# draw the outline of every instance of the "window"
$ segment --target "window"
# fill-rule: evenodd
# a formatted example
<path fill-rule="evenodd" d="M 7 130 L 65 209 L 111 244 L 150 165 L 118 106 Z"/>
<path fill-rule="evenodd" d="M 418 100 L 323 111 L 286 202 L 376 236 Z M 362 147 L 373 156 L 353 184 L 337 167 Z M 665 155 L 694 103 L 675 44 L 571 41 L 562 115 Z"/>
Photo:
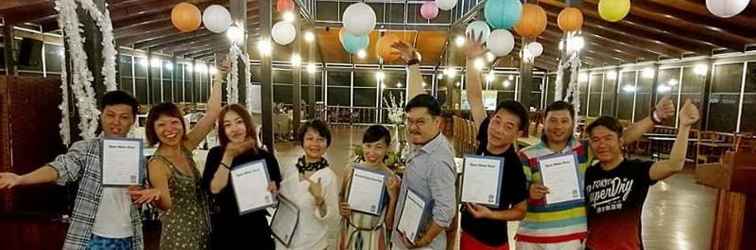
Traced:
<path fill-rule="evenodd" d="M 45 62 L 46 70 L 48 74 L 53 73 L 58 73 L 62 72 L 63 47 L 59 45 L 49 44 L 45 44 L 44 48 L 45 56 Z M 130 71 L 129 74 L 130 76 Z"/>
<path fill-rule="evenodd" d="M 742 113 L 739 131 L 744 132 L 756 132 L 756 116 L 751 114 L 756 114 L 756 62 L 749 62 L 748 65 L 742 107 Z"/>
<path fill-rule="evenodd" d="M 579 105 L 578 115 L 583 116 L 587 115 L 586 114 L 587 103 L 588 95 L 587 96 L 588 82 L 586 81 L 578 81 L 579 104 L 580 106 Z"/>
<path fill-rule="evenodd" d="M 740 93 L 740 86 L 742 82 L 743 66 L 742 62 L 737 64 L 729 64 L 715 65 L 708 108 L 708 119 L 706 122 L 708 130 L 727 132 L 734 132 L 736 128 L 738 114 Z"/>
<path fill-rule="evenodd" d="M 599 74 L 591 74 L 589 78 L 589 89 L 586 95 L 589 98 L 588 103 L 588 117 L 596 117 L 600 115 L 600 109 L 602 104 L 601 101 L 602 85 L 604 74 L 603 73 Z"/>
<path fill-rule="evenodd" d="M 609 73 L 605 73 L 602 102 L 601 113 L 602 115 L 611 116 L 615 116 L 614 107 L 618 100 L 616 100 L 617 96 L 617 79 L 619 78 L 615 70 L 615 74 L 613 74 L 613 78 L 609 78 Z"/>
<path fill-rule="evenodd" d="M 664 69 L 660 70 L 657 83 L 656 94 L 656 98 L 652 105 L 655 105 L 660 100 L 664 97 L 669 97 L 677 108 L 679 106 L 677 102 L 680 85 L 680 68 L 671 68 L 669 69 Z M 670 119 L 666 119 L 662 124 L 668 126 L 675 126 L 676 122 L 676 115 Z"/>
<path fill-rule="evenodd" d="M 618 101 L 618 119 L 632 121 L 633 112 L 634 96 L 636 89 L 636 83 L 635 85 L 636 77 L 636 71 L 631 71 L 627 72 L 622 72 L 621 74 L 619 96 Z"/>
<path fill-rule="evenodd" d="M 652 107 L 651 98 L 651 91 L 653 87 L 653 76 L 644 76 L 643 72 L 638 72 L 638 80 L 636 93 L 635 104 L 635 112 L 634 121 L 638 121 L 648 116 Z"/>

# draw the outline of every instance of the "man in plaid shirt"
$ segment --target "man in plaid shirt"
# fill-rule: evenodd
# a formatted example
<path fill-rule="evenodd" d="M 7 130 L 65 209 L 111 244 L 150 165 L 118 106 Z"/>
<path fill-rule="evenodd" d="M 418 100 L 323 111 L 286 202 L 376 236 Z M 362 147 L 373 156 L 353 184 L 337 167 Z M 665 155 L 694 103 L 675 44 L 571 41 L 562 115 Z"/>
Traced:
<path fill-rule="evenodd" d="M 124 91 L 111 91 L 104 95 L 101 102 L 101 114 L 102 136 L 73 143 L 67 153 L 57 156 L 55 160 L 28 174 L 0 173 L 0 190 L 12 188 L 16 186 L 55 182 L 62 185 L 79 181 L 71 222 L 67 232 L 63 249 L 113 249 L 140 250 L 144 248 L 142 230 L 142 221 L 137 204 L 154 201 L 159 195 L 158 190 L 135 187 L 104 187 L 101 182 L 102 178 L 101 158 L 103 137 L 126 137 L 135 120 L 138 109 L 138 103 L 134 97 Z"/>

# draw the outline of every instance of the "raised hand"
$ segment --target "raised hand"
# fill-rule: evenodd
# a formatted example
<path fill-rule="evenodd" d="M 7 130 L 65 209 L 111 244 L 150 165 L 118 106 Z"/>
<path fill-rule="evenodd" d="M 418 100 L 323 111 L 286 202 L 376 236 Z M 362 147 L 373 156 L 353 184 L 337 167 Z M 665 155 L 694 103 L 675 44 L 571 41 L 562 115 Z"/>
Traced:
<path fill-rule="evenodd" d="M 403 41 L 398 41 L 391 45 L 393 49 L 397 50 L 400 55 L 401 59 L 405 61 L 406 62 L 408 62 L 413 59 L 418 59 L 419 61 L 419 54 L 416 49 L 411 46 Z"/>
<path fill-rule="evenodd" d="M 243 142 L 232 142 L 228 143 L 226 147 L 224 152 L 224 156 L 227 156 L 231 158 L 234 158 L 239 155 L 249 150 L 253 147 L 254 147 L 254 143 L 250 140 L 246 140 Z"/>
<path fill-rule="evenodd" d="M 0 190 L 5 189 L 11 189 L 16 186 L 20 184 L 21 180 L 21 176 L 18 175 L 13 173 L 7 172 L 3 173 L 0 173 Z"/>
<path fill-rule="evenodd" d="M 483 33 L 476 35 L 475 32 L 471 32 L 467 34 L 466 33 L 467 41 L 465 45 L 464 51 L 466 58 L 475 58 L 482 55 L 487 51 L 483 44 Z"/>
<path fill-rule="evenodd" d="M 663 120 L 667 119 L 671 117 L 674 117 L 676 109 L 674 104 L 670 97 L 668 96 L 664 96 L 663 98 L 659 100 L 655 107 L 654 113 L 659 119 Z"/>
<path fill-rule="evenodd" d="M 700 118 L 700 114 L 698 109 L 688 98 L 685 103 L 682 107 L 680 111 L 679 117 L 681 126 L 691 126 L 697 122 Z"/>

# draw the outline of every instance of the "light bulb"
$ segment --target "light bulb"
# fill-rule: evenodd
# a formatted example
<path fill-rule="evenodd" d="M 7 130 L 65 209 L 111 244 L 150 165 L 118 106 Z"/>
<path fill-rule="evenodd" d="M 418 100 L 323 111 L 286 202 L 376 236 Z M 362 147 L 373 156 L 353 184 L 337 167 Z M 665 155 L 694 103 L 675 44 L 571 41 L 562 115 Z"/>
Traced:
<path fill-rule="evenodd" d="M 357 54 L 358 58 L 363 59 L 367 56 L 367 52 L 363 49 L 362 49 L 358 51 Z"/>
<path fill-rule="evenodd" d="M 680 82 L 676 79 L 670 79 L 667 84 L 667 85 L 672 86 L 674 86 L 678 84 Z"/>
<path fill-rule="evenodd" d="M 244 37 L 244 30 L 234 25 L 232 25 L 227 29 L 226 34 L 227 38 L 233 43 L 237 43 L 237 44 L 242 42 Z"/>
<path fill-rule="evenodd" d="M 307 65 L 307 71 L 312 74 L 316 73 L 316 65 L 313 63 L 311 63 Z"/>
<path fill-rule="evenodd" d="M 505 88 L 509 88 L 511 86 L 511 82 L 510 80 L 506 80 L 502 83 L 504 87 Z"/>
<path fill-rule="evenodd" d="M 296 17 L 291 11 L 287 11 L 282 14 L 282 15 L 283 20 L 286 22 L 294 22 Z"/>
<path fill-rule="evenodd" d="M 628 92 L 626 93 L 631 93 L 636 91 L 636 87 L 631 85 L 626 85 L 624 86 L 623 87 L 623 91 Z"/>
<path fill-rule="evenodd" d="M 457 35 L 455 39 L 455 43 L 457 47 L 462 47 L 465 43 L 465 37 L 461 35 Z"/>
<path fill-rule="evenodd" d="M 584 82 L 588 81 L 588 77 L 587 73 L 579 73 L 578 77 L 578 81 L 580 82 Z"/>
<path fill-rule="evenodd" d="M 707 65 L 703 64 L 697 64 L 694 68 L 694 73 L 701 76 L 706 75 L 708 69 Z"/>
<path fill-rule="evenodd" d="M 615 71 L 609 71 L 607 74 L 607 79 L 611 80 L 615 80 L 617 76 L 617 72 Z"/>
<path fill-rule="evenodd" d="M 489 62 L 493 62 L 495 59 L 495 55 L 493 53 L 489 52 L 487 54 L 486 52 L 486 57 Z"/>
<path fill-rule="evenodd" d="M 292 65 L 296 67 L 298 67 L 301 63 L 301 58 L 299 54 L 293 53 L 290 60 Z"/>
<path fill-rule="evenodd" d="M 310 42 L 314 41 L 315 37 L 314 33 L 311 31 L 306 31 L 304 35 L 304 38 L 306 42 Z"/>
<path fill-rule="evenodd" d="M 268 39 L 260 39 L 257 44 L 257 48 L 260 54 L 264 56 L 270 55 L 272 50 L 272 45 Z"/>
<path fill-rule="evenodd" d="M 477 70 L 481 70 L 482 69 L 485 67 L 485 63 L 482 58 L 478 58 L 474 60 L 474 66 Z"/>
<path fill-rule="evenodd" d="M 382 71 L 377 71 L 375 77 L 376 75 L 376 79 L 379 80 L 379 81 L 384 79 L 385 77 L 385 73 Z"/>
<path fill-rule="evenodd" d="M 664 93 L 669 92 L 671 89 L 671 87 L 667 85 L 659 85 L 657 88 L 657 92 Z"/>
<path fill-rule="evenodd" d="M 209 73 L 214 75 L 215 74 L 217 73 L 217 70 L 215 66 L 210 66 L 209 69 Z"/>
<path fill-rule="evenodd" d="M 493 72 L 491 72 L 487 74 L 486 77 L 486 81 L 491 82 L 495 80 L 495 74 L 494 76 Z"/>
<path fill-rule="evenodd" d="M 647 78 L 653 78 L 654 76 L 654 69 L 650 68 L 646 68 L 642 70 L 642 77 Z"/>
<path fill-rule="evenodd" d="M 150 63 L 152 67 L 159 67 L 161 63 L 161 60 L 156 58 L 152 58 L 154 59 L 151 59 Z"/>

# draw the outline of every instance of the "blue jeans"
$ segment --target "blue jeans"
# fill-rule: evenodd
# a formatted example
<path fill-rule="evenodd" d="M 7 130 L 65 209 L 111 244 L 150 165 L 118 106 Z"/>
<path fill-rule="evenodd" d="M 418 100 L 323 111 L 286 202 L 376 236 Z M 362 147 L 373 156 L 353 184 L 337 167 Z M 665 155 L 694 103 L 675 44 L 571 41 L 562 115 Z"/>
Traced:
<path fill-rule="evenodd" d="M 89 250 L 133 250 L 132 242 L 132 237 L 124 238 L 107 238 L 99 236 L 93 234 L 91 239 L 89 241 L 86 249 Z"/>

